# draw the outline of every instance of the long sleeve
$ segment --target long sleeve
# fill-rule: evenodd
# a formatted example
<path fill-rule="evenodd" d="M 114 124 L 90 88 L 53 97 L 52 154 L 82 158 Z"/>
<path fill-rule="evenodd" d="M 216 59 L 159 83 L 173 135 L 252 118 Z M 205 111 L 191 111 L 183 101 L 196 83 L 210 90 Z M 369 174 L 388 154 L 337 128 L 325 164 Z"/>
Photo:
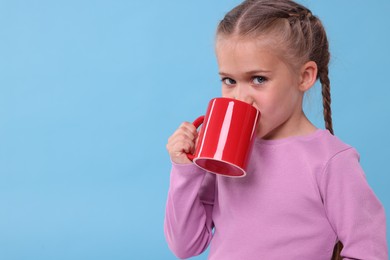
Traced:
<path fill-rule="evenodd" d="M 214 193 L 213 188 L 213 181 L 207 173 L 193 165 L 178 165 L 174 164 L 172 167 L 169 192 L 168 190 L 164 228 L 166 239 L 170 248 L 175 255 L 180 258 L 186 258 L 200 254 L 206 249 L 212 237 L 212 217 L 213 197 Z"/>
<path fill-rule="evenodd" d="M 329 162 L 323 174 L 320 186 L 320 190 L 324 203 L 328 218 L 339 239 L 344 245 L 341 255 L 345 259 L 384 260 L 388 260 L 388 252 L 386 240 L 386 221 L 384 209 L 383 207 L 367 183 L 364 173 L 359 163 L 359 157 L 357 153 L 354 149 L 350 148 L 343 151 L 334 156 Z"/>

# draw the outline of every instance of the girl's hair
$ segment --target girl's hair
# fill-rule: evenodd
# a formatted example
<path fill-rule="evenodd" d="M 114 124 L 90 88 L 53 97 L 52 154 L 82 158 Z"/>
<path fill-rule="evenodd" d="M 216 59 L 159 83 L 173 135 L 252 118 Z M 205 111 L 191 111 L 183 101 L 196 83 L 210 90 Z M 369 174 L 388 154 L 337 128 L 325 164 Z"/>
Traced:
<path fill-rule="evenodd" d="M 230 36 L 247 37 L 260 37 L 271 41 L 272 46 L 278 47 L 278 51 L 282 51 L 282 56 L 290 66 L 299 66 L 309 61 L 316 62 L 318 69 L 317 79 L 319 79 L 322 86 L 323 108 L 325 127 L 333 134 L 331 110 L 330 81 L 328 75 L 328 66 L 330 58 L 329 46 L 325 30 L 320 20 L 312 14 L 310 10 L 299 4 L 289 0 L 246 0 L 226 14 L 225 18 L 218 24 L 217 33 L 218 37 Z M 272 37 L 266 37 L 272 34 Z"/>

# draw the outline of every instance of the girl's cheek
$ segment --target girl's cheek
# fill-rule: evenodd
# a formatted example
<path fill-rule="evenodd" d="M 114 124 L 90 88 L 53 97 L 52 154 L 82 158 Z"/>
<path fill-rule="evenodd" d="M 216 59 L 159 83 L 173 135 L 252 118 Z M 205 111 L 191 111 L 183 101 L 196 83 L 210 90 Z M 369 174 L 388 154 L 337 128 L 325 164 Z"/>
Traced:
<path fill-rule="evenodd" d="M 232 92 L 226 91 L 222 91 L 222 97 L 229 98 L 234 98 L 234 94 Z"/>
<path fill-rule="evenodd" d="M 255 102 L 252 104 L 253 106 L 254 107 L 261 112 L 261 109 L 259 105 Z"/>

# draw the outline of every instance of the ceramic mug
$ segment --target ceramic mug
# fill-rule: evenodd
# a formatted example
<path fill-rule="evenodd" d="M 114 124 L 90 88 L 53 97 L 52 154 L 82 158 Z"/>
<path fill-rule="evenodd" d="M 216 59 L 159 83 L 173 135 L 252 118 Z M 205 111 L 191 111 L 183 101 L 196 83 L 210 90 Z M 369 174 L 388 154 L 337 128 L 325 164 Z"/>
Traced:
<path fill-rule="evenodd" d="M 228 98 L 214 98 L 209 103 L 206 114 L 196 119 L 193 123 L 197 128 L 202 125 L 200 130 L 194 154 L 187 154 L 187 157 L 195 163 L 199 167 L 209 172 L 230 177 L 242 177 L 246 175 L 246 168 L 256 134 L 257 125 L 260 118 L 260 113 L 256 108 L 249 104 L 239 100 Z"/>

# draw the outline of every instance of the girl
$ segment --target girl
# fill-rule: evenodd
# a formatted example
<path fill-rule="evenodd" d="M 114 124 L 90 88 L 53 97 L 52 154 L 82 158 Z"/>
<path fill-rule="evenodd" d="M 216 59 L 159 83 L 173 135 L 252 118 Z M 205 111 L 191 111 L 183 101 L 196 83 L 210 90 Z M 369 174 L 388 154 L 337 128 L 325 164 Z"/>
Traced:
<path fill-rule="evenodd" d="M 290 0 L 246 0 L 227 14 L 217 27 L 216 50 L 219 69 L 222 80 L 222 96 L 243 100 L 261 111 L 261 118 L 246 177 L 237 179 L 217 176 L 199 169 L 188 160 L 185 153 L 193 151 L 198 132 L 191 123 L 184 122 L 168 140 L 167 148 L 173 163 L 165 216 L 165 234 L 170 248 L 180 258 L 186 258 L 200 254 L 211 244 L 209 259 L 225 260 L 276 259 L 368 259 L 388 259 L 384 209 L 365 180 L 357 151 L 333 136 L 330 102 L 330 82 L 328 76 L 329 51 L 327 37 L 320 20 L 306 8 Z M 302 107 L 304 93 L 312 87 L 318 78 L 322 86 L 324 115 L 326 130 L 317 129 L 304 114 Z"/>

